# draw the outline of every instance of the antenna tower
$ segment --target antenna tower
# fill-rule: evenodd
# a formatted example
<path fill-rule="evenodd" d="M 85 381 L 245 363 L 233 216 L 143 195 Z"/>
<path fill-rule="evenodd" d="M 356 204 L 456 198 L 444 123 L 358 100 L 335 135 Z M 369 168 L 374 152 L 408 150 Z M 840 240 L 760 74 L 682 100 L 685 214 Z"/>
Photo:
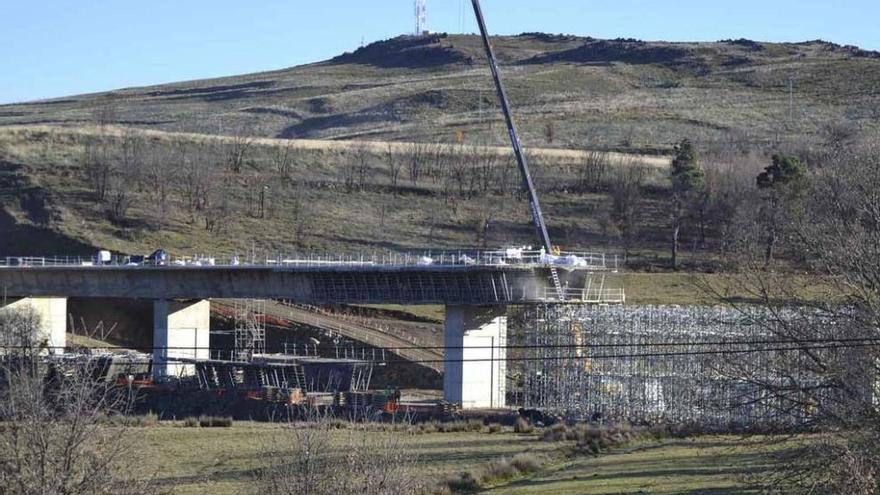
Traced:
<path fill-rule="evenodd" d="M 415 36 L 420 36 L 428 34 L 427 21 L 427 15 L 426 0 L 415 0 Z"/>

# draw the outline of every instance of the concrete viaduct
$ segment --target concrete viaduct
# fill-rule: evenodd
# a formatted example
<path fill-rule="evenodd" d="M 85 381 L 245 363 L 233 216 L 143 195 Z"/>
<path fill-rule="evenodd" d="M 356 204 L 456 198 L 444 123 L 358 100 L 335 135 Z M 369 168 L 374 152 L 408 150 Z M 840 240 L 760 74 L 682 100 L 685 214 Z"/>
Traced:
<path fill-rule="evenodd" d="M 505 367 L 506 306 L 545 302 L 550 276 L 550 267 L 533 264 L 464 265 L 404 265 L 360 264 L 213 266 L 140 266 L 108 265 L 0 266 L 0 289 L 4 294 L 3 305 L 9 307 L 31 306 L 40 314 L 46 336 L 53 349 L 61 349 L 66 345 L 67 297 L 153 300 L 153 321 L 154 373 L 157 378 L 178 374 L 184 366 L 175 363 L 174 358 L 206 359 L 210 357 L 210 298 L 284 299 L 311 305 L 348 304 L 373 304 L 444 305 L 446 309 L 444 332 L 445 357 L 444 398 L 467 407 L 498 407 L 504 405 Z"/>

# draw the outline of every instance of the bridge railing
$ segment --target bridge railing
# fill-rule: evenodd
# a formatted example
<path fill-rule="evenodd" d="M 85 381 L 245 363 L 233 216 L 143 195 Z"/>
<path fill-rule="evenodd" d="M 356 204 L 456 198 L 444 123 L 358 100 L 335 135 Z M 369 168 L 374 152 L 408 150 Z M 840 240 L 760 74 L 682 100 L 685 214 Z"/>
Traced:
<path fill-rule="evenodd" d="M 558 251 L 551 254 L 543 251 L 516 248 L 495 250 L 452 250 L 426 251 L 417 253 L 321 254 L 308 253 L 286 256 L 281 254 L 257 258 L 241 256 L 221 257 L 206 255 L 182 256 L 172 256 L 160 263 L 141 256 L 114 255 L 108 261 L 98 261 L 97 257 L 76 256 L 24 257 L 0 257 L 0 267 L 32 267 L 133 266 L 154 265 L 173 266 L 227 266 L 313 267 L 330 266 L 501 266 L 509 265 L 552 266 L 600 271 L 618 271 L 618 256 L 595 252 Z"/>
<path fill-rule="evenodd" d="M 581 289 L 568 288 L 563 289 L 564 301 L 572 303 L 599 304 L 625 304 L 626 300 L 625 293 L 625 289 L 619 288 L 591 289 L 587 288 Z M 553 302 L 562 301 L 559 293 L 554 287 L 543 287 L 536 296 L 537 299 L 547 302 Z"/>

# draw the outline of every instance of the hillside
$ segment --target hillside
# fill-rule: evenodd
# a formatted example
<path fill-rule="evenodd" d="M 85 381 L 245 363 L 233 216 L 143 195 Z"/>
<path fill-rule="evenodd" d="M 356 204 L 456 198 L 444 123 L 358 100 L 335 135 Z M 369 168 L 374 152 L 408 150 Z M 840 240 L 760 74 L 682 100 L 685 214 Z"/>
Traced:
<path fill-rule="evenodd" d="M 717 139 L 764 142 L 793 136 L 816 141 L 824 125 L 847 121 L 863 128 L 876 128 L 878 110 L 876 90 L 880 77 L 880 54 L 820 41 L 780 44 L 739 40 L 709 43 L 644 42 L 635 40 L 607 40 L 535 33 L 493 39 L 526 144 L 533 146 L 602 149 L 662 149 L 686 135 L 696 140 Z M 86 124 L 98 119 L 106 123 L 170 131 L 228 135 L 244 133 L 265 137 L 324 139 L 356 139 L 449 142 L 462 138 L 471 143 L 505 144 L 506 135 L 478 36 L 437 35 L 423 38 L 401 37 L 375 43 L 325 62 L 264 73 L 115 91 L 0 107 L 0 124 Z M 789 101 L 790 79 L 793 99 Z"/>
<path fill-rule="evenodd" d="M 0 106 L 0 254 L 87 254 L 98 246 L 133 254 L 163 247 L 178 255 L 339 251 L 350 252 L 477 247 L 535 243 L 533 232 L 478 37 L 438 35 L 420 38 L 402 37 L 375 43 L 324 62 L 279 71 Z M 880 54 L 819 41 L 791 44 L 760 43 L 743 40 L 702 43 L 647 42 L 528 34 L 494 39 L 553 238 L 565 248 L 627 250 L 629 267 L 651 269 L 665 266 L 669 242 L 665 169 L 671 144 L 687 136 L 700 145 L 704 164 L 715 182 L 733 174 L 740 185 L 753 187 L 755 173 L 767 164 L 768 155 L 780 147 L 807 149 L 849 133 L 876 133 L 880 99 L 873 93 L 880 76 Z M 698 237 L 692 226 L 685 229 L 682 246 L 686 269 L 723 269 L 724 224 L 710 220 Z M 626 221 L 632 224 L 627 238 L 612 210 L 612 183 L 634 179 L 639 192 Z"/>

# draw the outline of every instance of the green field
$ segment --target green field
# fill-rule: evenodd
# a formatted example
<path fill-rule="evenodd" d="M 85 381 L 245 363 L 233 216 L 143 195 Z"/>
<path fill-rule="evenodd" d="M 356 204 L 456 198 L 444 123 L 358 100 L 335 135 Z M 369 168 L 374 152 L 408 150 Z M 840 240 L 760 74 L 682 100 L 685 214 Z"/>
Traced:
<path fill-rule="evenodd" d="M 565 494 L 604 494 L 641 493 L 659 494 L 754 493 L 748 479 L 773 465 L 770 453 L 785 448 L 793 442 L 770 445 L 760 440 L 726 436 L 701 437 L 684 440 L 645 441 L 598 456 L 564 456 L 568 443 L 542 442 L 534 435 L 507 433 L 434 433 L 405 436 L 405 442 L 418 458 L 422 475 L 432 479 L 440 479 L 465 471 L 477 472 L 489 462 L 525 452 L 547 456 L 551 460 L 536 474 L 487 488 L 485 493 L 502 494 L 560 493 Z M 155 473 L 160 481 L 172 487 L 175 494 L 224 494 L 257 493 L 249 489 L 253 471 L 268 454 L 269 439 L 279 434 L 280 426 L 251 423 L 238 423 L 230 428 L 188 428 L 173 426 L 159 426 L 136 429 L 143 461 L 139 471 L 145 474 Z M 340 442 L 345 432 L 332 429 L 330 433 Z"/>

